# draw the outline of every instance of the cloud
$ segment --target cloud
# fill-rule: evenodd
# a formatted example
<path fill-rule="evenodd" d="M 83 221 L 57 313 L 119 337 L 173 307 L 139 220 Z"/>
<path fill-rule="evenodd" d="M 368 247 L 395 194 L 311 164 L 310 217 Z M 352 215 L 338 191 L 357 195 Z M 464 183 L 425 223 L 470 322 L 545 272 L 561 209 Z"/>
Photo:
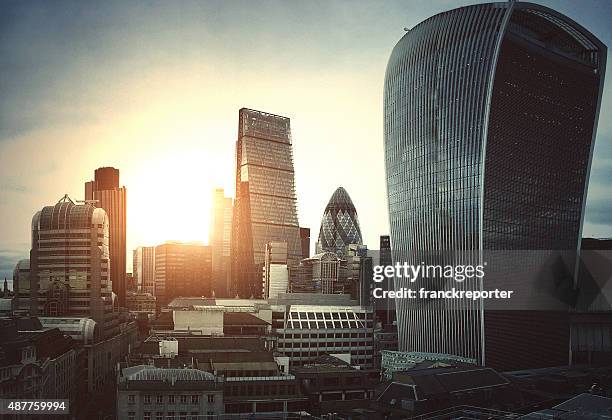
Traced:
<path fill-rule="evenodd" d="M 20 183 L 14 178 L 10 177 L 11 178 L 6 178 L 0 181 L 0 191 L 11 192 L 16 192 L 18 193 L 25 192 L 29 189 L 26 186 Z"/>
<path fill-rule="evenodd" d="M 15 266 L 19 260 L 28 258 L 27 252 L 20 250 L 16 250 L 0 249 L 0 278 L 3 282 L 3 278 L 12 279 L 13 271 Z"/>

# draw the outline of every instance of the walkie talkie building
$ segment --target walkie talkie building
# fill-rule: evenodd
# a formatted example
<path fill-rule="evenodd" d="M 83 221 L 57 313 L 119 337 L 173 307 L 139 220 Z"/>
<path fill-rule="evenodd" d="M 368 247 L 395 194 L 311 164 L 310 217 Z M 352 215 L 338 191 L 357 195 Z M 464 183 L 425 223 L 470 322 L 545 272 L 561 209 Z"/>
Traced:
<path fill-rule="evenodd" d="M 595 36 L 571 19 L 551 9 L 530 3 L 506 2 L 463 7 L 433 16 L 408 31 L 395 47 L 388 62 L 384 91 L 384 125 L 386 172 L 393 260 L 419 264 L 427 253 L 474 252 L 480 260 L 485 250 L 578 250 L 584 215 L 584 207 L 605 71 L 606 48 Z M 401 350 L 460 355 L 486 365 L 507 369 L 559 363 L 568 354 L 567 333 L 548 328 L 563 325 L 563 316 L 543 311 L 488 312 L 482 302 L 431 302 L 406 299 L 396 301 Z M 488 285 L 464 283 L 452 285 L 458 288 L 486 289 Z"/>

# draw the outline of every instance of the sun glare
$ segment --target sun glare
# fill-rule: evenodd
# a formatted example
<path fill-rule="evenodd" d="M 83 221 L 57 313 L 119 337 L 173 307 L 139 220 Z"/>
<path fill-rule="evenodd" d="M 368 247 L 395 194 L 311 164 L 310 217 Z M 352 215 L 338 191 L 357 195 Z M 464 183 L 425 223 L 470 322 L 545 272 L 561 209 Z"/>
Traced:
<path fill-rule="evenodd" d="M 207 155 L 203 150 L 184 150 L 160 155 L 139 163 L 131 174 L 128 189 L 128 219 L 137 245 L 155 245 L 170 240 L 208 242 L 212 205 L 212 191 L 216 186 L 214 181 L 215 175 L 223 169 L 220 160 Z"/>

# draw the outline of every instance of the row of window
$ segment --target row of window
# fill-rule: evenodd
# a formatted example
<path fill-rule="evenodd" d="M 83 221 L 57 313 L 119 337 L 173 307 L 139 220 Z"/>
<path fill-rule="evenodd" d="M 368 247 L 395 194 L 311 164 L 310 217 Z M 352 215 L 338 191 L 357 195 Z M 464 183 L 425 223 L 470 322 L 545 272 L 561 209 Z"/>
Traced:
<path fill-rule="evenodd" d="M 197 412 L 178 412 L 178 413 L 170 411 L 165 414 L 159 411 L 157 412 L 143 412 L 143 420 L 195 420 L 202 419 L 202 416 Z M 128 420 L 136 420 L 136 412 L 128 412 Z M 212 418 L 217 414 L 212 411 L 208 411 L 206 415 L 210 418 Z"/>
<path fill-rule="evenodd" d="M 289 339 L 296 338 L 294 339 L 311 338 L 367 338 L 370 334 L 362 333 L 349 333 L 343 332 L 345 333 L 321 333 L 299 334 L 285 334 L 282 338 Z"/>
<path fill-rule="evenodd" d="M 362 341 L 355 342 L 345 341 L 329 342 L 331 341 L 323 341 L 321 342 L 313 342 L 279 343 L 279 347 L 292 348 L 300 348 L 323 347 L 355 347 L 360 346 L 364 347 L 367 346 L 371 346 L 374 344 L 372 342 Z"/>
<path fill-rule="evenodd" d="M 143 396 L 143 401 L 145 405 L 153 404 L 154 399 L 156 404 L 164 404 L 165 401 L 169 404 L 173 404 L 177 403 L 184 404 L 200 404 L 200 395 L 195 394 L 191 395 L 172 395 L 174 394 L 164 395 L 160 394 L 155 396 L 147 394 Z M 136 404 L 136 394 L 128 394 L 128 404 Z M 215 403 L 215 394 L 208 394 L 207 399 L 208 403 Z"/>

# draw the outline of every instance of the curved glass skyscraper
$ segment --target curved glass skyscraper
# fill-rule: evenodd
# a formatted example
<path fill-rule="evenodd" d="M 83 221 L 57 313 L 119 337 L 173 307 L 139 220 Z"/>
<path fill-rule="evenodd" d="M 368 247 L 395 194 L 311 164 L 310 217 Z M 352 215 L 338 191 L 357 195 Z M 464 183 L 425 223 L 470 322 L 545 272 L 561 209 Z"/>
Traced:
<path fill-rule="evenodd" d="M 322 219 L 318 240 L 318 252 L 324 251 L 333 252 L 340 256 L 345 255 L 346 251 L 346 246 L 350 244 L 362 244 L 362 238 L 358 219 L 356 209 L 351 199 L 346 190 L 342 187 L 338 187 L 330 199 L 325 209 Z"/>
<path fill-rule="evenodd" d="M 386 171 L 393 260 L 418 264 L 438 254 L 439 261 L 457 264 L 456 253 L 467 251 L 482 263 L 484 250 L 558 250 L 577 251 L 581 234 L 587 186 L 605 72 L 606 46 L 579 24 L 551 9 L 530 3 L 506 2 L 463 7 L 433 16 L 413 28 L 397 43 L 388 62 L 384 91 L 384 124 Z M 501 368 L 523 367 L 539 359 L 531 347 L 527 352 L 525 340 L 532 340 L 542 331 L 532 330 L 534 313 L 514 311 L 509 315 L 486 311 L 483 302 L 405 300 L 396 301 L 401 350 L 454 354 Z M 554 355 L 567 355 L 567 333 L 553 334 L 556 338 L 538 344 L 547 363 L 557 363 Z M 467 282 L 451 284 L 458 289 L 489 289 L 485 283 Z M 522 286 L 511 268 L 507 275 Z M 553 316 L 550 326 L 564 324 Z M 540 313 L 540 321 L 551 313 Z"/>

